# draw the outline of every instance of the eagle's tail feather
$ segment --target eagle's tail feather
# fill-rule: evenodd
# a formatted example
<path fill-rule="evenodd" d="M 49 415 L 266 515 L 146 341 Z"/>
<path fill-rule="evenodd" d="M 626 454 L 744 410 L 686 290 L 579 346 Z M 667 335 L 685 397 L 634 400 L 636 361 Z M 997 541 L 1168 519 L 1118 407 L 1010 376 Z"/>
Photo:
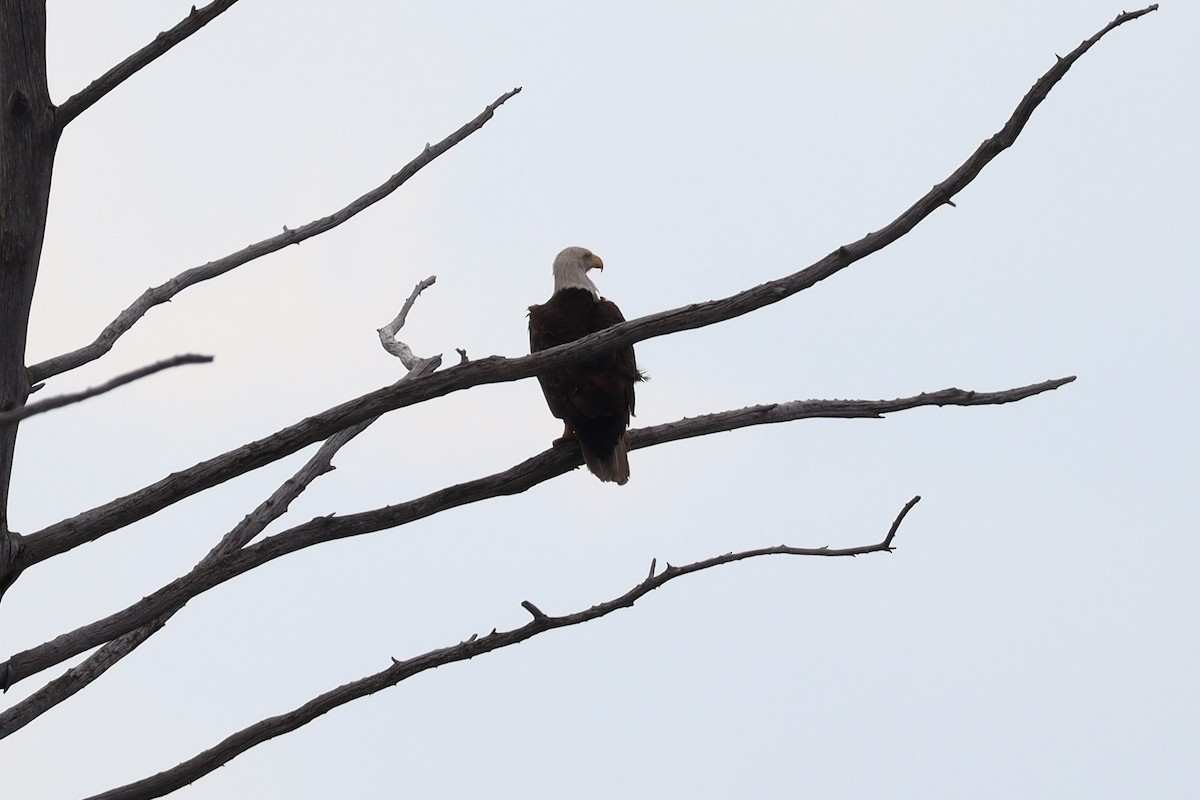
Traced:
<path fill-rule="evenodd" d="M 622 435 L 611 453 L 605 458 L 600 457 L 580 442 L 585 461 L 590 471 L 598 477 L 601 481 L 614 482 L 621 486 L 628 482 L 630 472 L 628 460 L 626 437 Z"/>

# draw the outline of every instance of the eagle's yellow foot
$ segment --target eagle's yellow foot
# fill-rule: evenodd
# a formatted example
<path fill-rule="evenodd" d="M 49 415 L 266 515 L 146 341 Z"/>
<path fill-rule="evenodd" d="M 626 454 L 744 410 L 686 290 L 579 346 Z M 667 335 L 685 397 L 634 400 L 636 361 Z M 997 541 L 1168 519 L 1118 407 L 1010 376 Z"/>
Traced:
<path fill-rule="evenodd" d="M 564 423 L 564 431 L 563 435 L 552 442 L 552 446 L 556 446 L 562 443 L 576 440 L 576 434 L 568 423 Z"/>

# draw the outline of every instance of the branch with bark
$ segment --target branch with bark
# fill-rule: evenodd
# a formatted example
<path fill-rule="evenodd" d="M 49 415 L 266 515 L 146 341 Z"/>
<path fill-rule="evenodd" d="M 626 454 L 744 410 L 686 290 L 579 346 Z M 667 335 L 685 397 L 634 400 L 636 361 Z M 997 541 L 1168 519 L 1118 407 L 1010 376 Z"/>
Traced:
<path fill-rule="evenodd" d="M 639 599 L 677 578 L 743 560 L 770 555 L 789 555 L 819 557 L 853 557 L 866 554 L 892 551 L 894 538 L 903 520 L 921 498 L 917 496 L 907 502 L 894 520 L 884 538 L 876 544 L 837 549 L 826 547 L 804 548 L 781 545 L 731 553 L 680 566 L 667 565 L 660 573 L 654 560 L 646 578 L 623 594 L 580 611 L 559 616 L 549 615 L 527 600 L 521 603 L 533 618 L 521 627 L 503 631 L 494 630 L 481 637 L 476 633 L 455 645 L 438 649 L 404 660 L 392 659 L 392 665 L 383 670 L 327 691 L 291 711 L 262 720 L 231 735 L 213 747 L 174 767 L 142 780 L 92 796 L 87 800 L 144 800 L 163 796 L 193 782 L 217 769 L 258 744 L 295 730 L 340 706 L 390 687 L 425 671 L 472 658 L 523 642 L 549 631 L 593 621 L 620 609 L 633 607 Z"/>
<path fill-rule="evenodd" d="M 199 10 L 193 5 L 187 17 L 168 31 L 160 32 L 153 41 L 116 65 L 59 106 L 56 115 L 57 124 L 63 128 L 80 114 L 137 72 L 195 33 L 235 4 L 238 0 L 216 0 Z"/>

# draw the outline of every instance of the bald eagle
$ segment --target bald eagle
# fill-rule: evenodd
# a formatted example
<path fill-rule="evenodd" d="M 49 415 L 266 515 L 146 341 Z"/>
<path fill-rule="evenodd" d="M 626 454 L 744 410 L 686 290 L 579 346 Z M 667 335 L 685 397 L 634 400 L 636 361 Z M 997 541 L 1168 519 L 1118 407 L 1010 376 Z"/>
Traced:
<path fill-rule="evenodd" d="M 565 423 L 564 435 L 554 443 L 577 438 L 588 469 L 601 480 L 622 485 L 628 481 L 629 471 L 625 433 L 635 406 L 634 384 L 644 378 L 637 368 L 633 346 L 624 346 L 573 366 L 537 376 L 551 413 Z M 572 341 L 625 320 L 615 303 L 602 298 L 587 272 L 592 268 L 603 270 L 603 261 L 586 248 L 568 247 L 557 256 L 553 264 L 554 294 L 545 304 L 529 306 L 530 349 L 534 352 Z"/>

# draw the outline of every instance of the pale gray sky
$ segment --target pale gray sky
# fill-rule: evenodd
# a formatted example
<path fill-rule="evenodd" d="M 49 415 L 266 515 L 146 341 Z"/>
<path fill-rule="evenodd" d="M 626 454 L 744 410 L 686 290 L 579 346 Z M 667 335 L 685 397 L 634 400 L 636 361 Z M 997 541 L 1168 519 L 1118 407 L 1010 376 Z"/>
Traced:
<path fill-rule="evenodd" d="M 643 577 L 651 558 L 678 563 L 763 544 L 846 545 L 876 542 L 911 495 L 924 496 L 898 535 L 898 552 L 850 560 L 758 559 L 680 580 L 605 619 L 415 678 L 245 754 L 177 796 L 502 798 L 727 797 L 1195 797 L 1200 788 L 1197 456 L 1197 130 L 1200 6 L 1172 1 L 1102 41 L 1057 87 L 1014 147 L 908 237 L 808 292 L 731 324 L 640 343 L 637 355 L 653 378 L 638 394 L 639 426 L 761 402 L 823 397 L 889 398 L 953 386 L 989 391 L 1077 373 L 1076 384 L 1012 406 L 908 411 L 881 421 L 804 421 L 635 451 L 627 487 L 603 486 L 581 469 L 516 497 L 459 509 L 403 529 L 316 547 L 195 599 L 162 633 L 81 695 L 0 744 L 5 797 L 45 800 L 88 795 L 175 765 L 243 726 L 405 657 L 527 620 L 522 599 L 561 614 L 619 595 Z M 395 379 L 399 368 L 375 340 L 418 279 L 437 274 L 402 335 L 419 353 L 524 354 L 526 306 L 549 296 L 551 259 L 564 245 L 590 246 L 606 260 L 599 287 L 631 317 L 727 294 L 793 271 L 894 218 L 1000 127 L 1037 76 L 1122 9 L 1118 2 L 605 3 L 419 4 L 246 0 L 74 121 L 61 143 L 29 355 L 32 362 L 83 345 L 148 285 L 343 206 L 516 85 L 525 87 L 488 125 L 389 198 L 330 234 L 246 266 L 154 310 L 103 360 L 52 382 L 56 394 L 181 351 L 218 357 L 26 423 L 19 442 L 13 525 L 29 532 Z M 372 508 L 506 468 L 544 448 L 559 431 L 532 380 L 473 390 L 390 415 L 345 449 L 284 521 Z M 0 620 L 4 656 L 122 607 L 184 571 L 306 457 L 301 454 L 27 572 L 5 598 Z M 59 102 L 186 14 L 191 2 L 50 3 L 51 89 Z M 13 703 L 60 669 L 12 688 Z"/>

